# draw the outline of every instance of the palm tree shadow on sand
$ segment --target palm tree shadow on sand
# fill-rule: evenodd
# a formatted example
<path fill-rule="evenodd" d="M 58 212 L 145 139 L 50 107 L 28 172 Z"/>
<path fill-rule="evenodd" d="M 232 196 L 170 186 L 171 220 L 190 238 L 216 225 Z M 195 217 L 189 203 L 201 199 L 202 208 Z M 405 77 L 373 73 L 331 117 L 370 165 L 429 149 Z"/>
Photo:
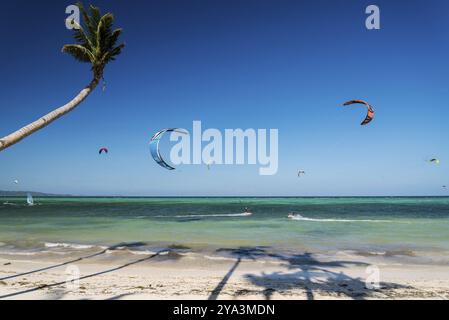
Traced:
<path fill-rule="evenodd" d="M 248 259 L 255 260 L 267 255 L 265 250 L 269 247 L 259 246 L 255 247 L 250 247 L 228 248 L 222 248 L 217 250 L 217 253 L 224 252 L 237 257 L 237 260 L 228 272 L 223 278 L 220 282 L 211 293 L 208 298 L 208 300 L 216 300 L 225 286 L 228 281 L 243 259 Z"/>
<path fill-rule="evenodd" d="M 268 247 L 242 247 L 234 249 L 220 249 L 217 251 L 226 252 L 237 257 L 236 262 L 222 280 L 212 292 L 208 299 L 213 300 L 217 299 L 226 284 L 243 259 L 249 259 L 254 260 L 262 258 L 269 258 L 281 261 L 283 266 L 287 267 L 290 272 L 275 272 L 267 274 L 263 272 L 261 275 L 251 274 L 244 275 L 251 284 L 262 288 L 262 293 L 267 300 L 271 299 L 275 292 L 282 294 L 288 294 L 289 290 L 303 289 L 308 300 L 315 299 L 316 292 L 323 293 L 340 298 L 364 299 L 373 295 L 374 293 L 381 294 L 382 290 L 400 288 L 405 286 L 393 283 L 380 283 L 380 289 L 367 289 L 365 279 L 352 277 L 341 271 L 337 272 L 330 270 L 332 268 L 345 268 L 353 266 L 366 267 L 370 264 L 354 261 L 321 261 L 316 259 L 313 254 L 309 253 L 289 255 L 282 255 L 268 252 Z M 259 295 L 260 291 L 254 292 L 244 289 L 235 292 L 236 297 L 255 293 Z"/>
<path fill-rule="evenodd" d="M 102 255 L 111 250 L 116 250 L 119 248 L 127 248 L 140 247 L 146 244 L 143 242 L 132 242 L 130 243 L 121 243 L 114 245 L 95 253 L 77 258 L 57 264 L 46 267 L 33 270 L 13 275 L 1 278 L 0 277 L 0 281 L 8 280 L 19 277 L 35 273 L 37 273 L 63 266 L 78 262 L 92 258 Z"/>
<path fill-rule="evenodd" d="M 147 243 L 139 242 L 133 242 L 131 243 L 120 243 L 116 245 L 108 247 L 108 248 L 96 253 L 47 267 L 34 270 L 5 278 L 5 279 L 9 279 L 21 276 L 44 271 L 62 266 L 67 265 L 101 255 L 105 253 L 109 250 L 113 250 L 138 247 L 145 245 Z M 161 254 L 166 253 L 168 259 L 179 259 L 180 255 L 174 254 L 176 249 L 169 248 L 160 250 L 153 254 L 149 254 L 143 258 L 126 263 L 113 268 L 108 269 L 98 272 L 79 277 L 78 281 L 109 273 L 137 264 L 159 257 Z M 25 290 L 0 296 L 0 299 L 11 298 L 20 295 L 37 291 L 42 289 L 58 287 L 67 284 L 67 281 L 56 282 L 58 283 L 46 284 Z"/>

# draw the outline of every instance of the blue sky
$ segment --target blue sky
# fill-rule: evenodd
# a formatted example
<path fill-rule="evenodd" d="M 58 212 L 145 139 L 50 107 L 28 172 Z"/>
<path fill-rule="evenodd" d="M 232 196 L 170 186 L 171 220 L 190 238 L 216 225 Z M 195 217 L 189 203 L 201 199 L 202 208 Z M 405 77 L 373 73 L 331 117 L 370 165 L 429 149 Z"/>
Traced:
<path fill-rule="evenodd" d="M 116 15 L 116 26 L 124 28 L 123 39 L 127 45 L 123 54 L 105 70 L 107 88 L 104 93 L 99 87 L 78 109 L 16 145 L 0 153 L 0 190 L 28 190 L 86 195 L 271 195 L 442 195 L 446 193 L 440 186 L 449 184 L 449 159 L 447 113 L 449 98 L 449 3 L 445 1 L 276 1 L 272 0 L 182 1 L 94 1 L 95 5 Z M 92 78 L 88 65 L 79 63 L 60 51 L 63 44 L 73 42 L 71 32 L 65 28 L 65 8 L 71 1 L 12 1 L 3 4 L 0 14 L 0 34 L 4 45 L 0 51 L 0 136 L 4 136 L 70 100 Z M 216 166 L 209 171 L 203 166 L 183 166 L 175 171 L 168 171 L 158 166 L 150 157 L 148 142 L 154 132 L 165 127 L 191 128 L 193 120 L 201 120 L 204 128 L 279 128 L 279 170 L 275 176 L 258 176 L 258 165 Z M 365 99 L 375 106 L 376 118 L 367 126 L 359 126 L 365 115 L 364 108 L 343 108 L 340 104 L 349 99 Z M 376 3 L 381 9 L 381 30 L 366 30 L 365 7 Z M 424 161 L 431 157 L 441 158 L 441 165 L 433 166 Z M 97 152 L 101 146 L 108 146 L 110 154 L 100 157 Z M 306 169 L 306 175 L 298 180 L 297 169 Z M 18 187 L 13 184 L 14 178 L 20 180 Z"/>

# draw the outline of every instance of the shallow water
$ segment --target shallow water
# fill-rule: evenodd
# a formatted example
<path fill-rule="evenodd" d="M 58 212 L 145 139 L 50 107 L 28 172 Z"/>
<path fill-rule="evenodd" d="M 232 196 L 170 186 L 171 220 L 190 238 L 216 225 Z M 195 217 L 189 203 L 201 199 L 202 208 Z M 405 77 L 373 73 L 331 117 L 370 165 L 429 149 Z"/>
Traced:
<path fill-rule="evenodd" d="M 449 254 L 449 197 L 377 198 L 35 198 L 36 206 L 26 206 L 26 199 L 16 198 L 0 198 L 0 253 L 21 251 L 31 253 L 44 250 L 82 249 L 89 245 L 107 246 L 125 242 L 141 242 L 140 250 L 164 248 L 171 244 L 178 244 L 200 250 L 247 246 L 269 246 L 276 250 L 320 252 L 331 252 L 351 250 L 364 254 L 394 253 L 412 255 Z M 287 218 L 289 212 L 299 213 L 303 218 L 295 220 Z M 245 207 L 251 208 L 253 215 L 242 215 Z"/>

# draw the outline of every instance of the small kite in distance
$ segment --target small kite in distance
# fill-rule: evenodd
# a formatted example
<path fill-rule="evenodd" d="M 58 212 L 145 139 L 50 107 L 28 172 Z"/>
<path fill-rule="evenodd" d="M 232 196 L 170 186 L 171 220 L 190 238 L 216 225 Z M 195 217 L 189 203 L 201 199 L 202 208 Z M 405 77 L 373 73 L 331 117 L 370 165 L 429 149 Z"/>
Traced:
<path fill-rule="evenodd" d="M 102 147 L 99 151 L 100 156 L 102 153 L 106 153 L 107 154 L 108 153 L 108 149 L 103 147 L 103 149 Z"/>
<path fill-rule="evenodd" d="M 361 100 L 351 100 L 346 102 L 342 105 L 346 106 L 354 104 L 362 104 L 366 106 L 367 108 L 367 113 L 366 117 L 361 124 L 362 126 L 367 124 L 372 121 L 373 118 L 375 113 L 373 108 L 368 102 Z"/>
<path fill-rule="evenodd" d="M 439 165 L 440 164 L 440 160 L 436 158 L 431 158 L 433 159 L 427 160 L 431 163 L 435 163 L 433 164 Z"/>
<path fill-rule="evenodd" d="M 18 179 L 14 180 L 14 184 L 18 184 L 20 182 L 17 180 Z"/>
<path fill-rule="evenodd" d="M 305 174 L 305 171 L 303 170 L 299 170 L 297 174 L 298 176 L 299 178 L 300 176 Z"/>
<path fill-rule="evenodd" d="M 209 171 L 211 167 L 214 163 L 214 161 L 206 163 L 207 168 Z"/>

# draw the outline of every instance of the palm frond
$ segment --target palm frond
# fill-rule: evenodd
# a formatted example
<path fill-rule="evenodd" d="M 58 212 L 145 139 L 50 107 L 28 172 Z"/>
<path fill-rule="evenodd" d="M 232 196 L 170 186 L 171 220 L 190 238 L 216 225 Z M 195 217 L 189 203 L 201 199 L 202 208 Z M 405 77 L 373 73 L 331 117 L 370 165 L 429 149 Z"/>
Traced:
<path fill-rule="evenodd" d="M 92 69 L 96 78 L 101 78 L 106 64 L 115 59 L 123 50 L 125 44 L 116 45 L 122 32 L 121 28 L 113 30 L 114 17 L 112 13 L 108 13 L 101 15 L 100 9 L 92 5 L 89 6 L 89 10 L 85 9 L 82 3 L 77 3 L 83 18 L 83 25 L 78 25 L 74 32 L 74 38 L 77 44 L 70 44 L 63 47 L 62 51 L 71 55 L 79 61 L 92 63 Z"/>
<path fill-rule="evenodd" d="M 88 34 L 86 34 L 89 38 L 90 42 L 94 42 L 97 40 L 92 38 L 92 37 L 95 33 L 96 29 L 96 25 L 94 25 L 92 20 L 88 13 L 81 2 L 78 2 L 77 5 L 82 15 L 84 23 L 87 28 Z"/>
<path fill-rule="evenodd" d="M 119 55 L 125 46 L 126 45 L 122 44 L 105 53 L 102 58 L 103 63 L 107 64 L 108 63 L 115 60 L 115 57 Z"/>
<path fill-rule="evenodd" d="M 102 51 L 106 51 L 105 44 L 107 40 L 108 37 L 110 37 L 114 16 L 110 13 L 108 13 L 101 17 L 97 29 L 97 48 L 101 50 Z"/>
<path fill-rule="evenodd" d="M 90 5 L 91 17 L 92 26 L 98 26 L 99 23 L 101 18 L 101 12 L 99 8 L 92 5 Z"/>
<path fill-rule="evenodd" d="M 92 51 L 93 47 L 93 45 L 90 39 L 86 33 L 85 32 L 82 26 L 76 23 L 76 21 L 74 21 L 74 23 L 76 26 L 76 28 L 74 28 L 74 37 L 77 42 L 81 45 L 85 47 L 89 50 Z"/>
<path fill-rule="evenodd" d="M 105 48 L 106 50 L 110 50 L 116 45 L 117 41 L 123 30 L 124 29 L 119 28 L 119 29 L 114 30 L 107 38 L 105 42 Z"/>
<path fill-rule="evenodd" d="M 62 51 L 71 55 L 77 60 L 82 62 L 86 62 L 90 63 L 94 62 L 95 58 L 93 55 L 87 48 L 77 44 L 71 44 L 67 45 L 63 45 Z"/>

